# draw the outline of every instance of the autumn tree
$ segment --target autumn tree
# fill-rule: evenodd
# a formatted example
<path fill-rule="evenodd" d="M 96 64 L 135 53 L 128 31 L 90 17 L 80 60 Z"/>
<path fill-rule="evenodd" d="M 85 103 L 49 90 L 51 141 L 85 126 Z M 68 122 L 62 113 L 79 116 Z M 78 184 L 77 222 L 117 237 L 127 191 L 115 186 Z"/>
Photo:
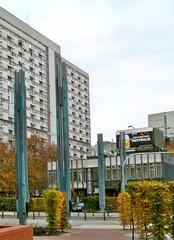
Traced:
<path fill-rule="evenodd" d="M 3 142 L 0 142 L 0 186 L 1 192 L 10 192 L 15 191 L 15 159 L 14 148 L 13 146 Z"/>
<path fill-rule="evenodd" d="M 48 144 L 47 152 L 47 156 L 48 160 L 50 163 L 50 170 L 48 176 L 48 181 L 49 187 L 53 189 L 56 188 L 56 184 L 55 184 L 56 182 L 55 173 L 53 169 L 53 161 L 54 163 L 57 159 L 57 145 L 53 144 Z"/>
<path fill-rule="evenodd" d="M 34 196 L 37 194 L 41 195 L 43 190 L 47 188 L 48 186 L 48 179 L 47 164 L 50 160 L 51 158 L 54 159 L 55 157 L 56 152 L 55 150 L 55 146 L 53 147 L 40 137 L 36 135 L 32 135 L 28 140 L 27 148 L 28 158 L 28 168 L 29 184 L 29 188 L 30 194 Z"/>

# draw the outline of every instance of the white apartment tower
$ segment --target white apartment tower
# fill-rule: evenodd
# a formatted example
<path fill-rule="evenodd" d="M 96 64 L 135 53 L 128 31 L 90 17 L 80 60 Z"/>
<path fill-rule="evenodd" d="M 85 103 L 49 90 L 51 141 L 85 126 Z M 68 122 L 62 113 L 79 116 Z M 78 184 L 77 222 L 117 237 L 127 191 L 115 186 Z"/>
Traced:
<path fill-rule="evenodd" d="M 57 141 L 56 130 L 56 94 L 55 71 L 55 64 L 63 61 L 66 65 L 68 84 L 68 110 L 70 154 L 71 159 L 77 159 L 81 158 L 86 159 L 91 144 L 90 121 L 89 90 L 89 77 L 87 73 L 82 70 L 61 57 L 60 50 L 60 46 L 50 40 L 2 8 L 0 8 L 0 138 L 6 142 L 12 142 L 14 138 L 14 126 L 13 91 L 15 78 L 14 74 L 15 70 L 21 69 L 25 70 L 26 96 L 27 134 L 28 138 L 33 134 L 37 134 L 48 141 L 56 143 Z"/>

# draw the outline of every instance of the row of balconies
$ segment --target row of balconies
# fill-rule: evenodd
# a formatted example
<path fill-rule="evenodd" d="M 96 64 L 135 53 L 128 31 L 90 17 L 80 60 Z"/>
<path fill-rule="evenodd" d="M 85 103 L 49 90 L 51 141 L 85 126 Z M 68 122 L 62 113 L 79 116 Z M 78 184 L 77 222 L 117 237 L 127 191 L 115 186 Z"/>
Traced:
<path fill-rule="evenodd" d="M 40 68 L 41 73 L 42 72 L 46 72 L 46 60 L 45 63 L 38 61 L 38 65 L 36 59 L 34 65 L 31 61 L 30 58 L 24 58 L 21 52 L 17 52 L 15 53 L 9 46 L 7 49 L 1 46 L 1 48 L 3 51 L 2 55 L 1 53 L 2 59 L 3 61 L 9 63 L 11 65 L 19 65 L 19 60 L 20 62 L 23 66 L 23 67 L 30 66 L 34 68 L 40 69 L 39 68 L 39 64 L 42 64 L 42 68 Z M 25 64 L 26 66 L 23 65 Z"/>
<path fill-rule="evenodd" d="M 34 55 L 34 53 L 38 55 L 41 60 L 45 55 L 45 46 L 44 49 L 42 44 L 40 49 L 39 47 L 32 44 L 26 40 L 19 38 L 15 33 L 11 32 L 8 31 L 10 30 L 1 29 L 0 36 L 2 41 L 8 43 L 10 45 L 20 49 L 25 52 L 29 52 L 31 54 L 29 55 Z M 38 45 L 38 42 L 37 43 Z"/>
<path fill-rule="evenodd" d="M 82 75 L 77 72 L 76 72 L 71 69 L 67 67 L 68 81 L 71 82 L 69 81 L 75 82 L 81 85 L 84 85 L 88 87 L 89 85 L 89 81 L 87 76 Z"/>

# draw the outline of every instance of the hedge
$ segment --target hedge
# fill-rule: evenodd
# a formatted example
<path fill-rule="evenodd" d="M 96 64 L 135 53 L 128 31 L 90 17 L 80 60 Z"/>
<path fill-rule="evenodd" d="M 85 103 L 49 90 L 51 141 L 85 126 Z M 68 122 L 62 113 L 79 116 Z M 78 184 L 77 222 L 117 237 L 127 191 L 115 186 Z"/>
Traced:
<path fill-rule="evenodd" d="M 49 231 L 52 232 L 61 230 L 62 232 L 68 225 L 67 219 L 66 202 L 66 195 L 64 192 L 60 192 L 56 190 L 46 190 L 45 192 L 44 190 L 44 195 L 45 209 L 46 217 L 48 224 Z"/>
<path fill-rule="evenodd" d="M 100 210 L 99 205 L 99 197 L 97 196 L 91 196 L 89 197 L 83 198 L 84 206 L 85 210 L 88 212 L 93 212 L 98 211 Z M 116 212 L 117 210 L 117 204 L 118 206 L 117 202 L 116 197 L 106 197 L 105 200 L 105 210 L 108 212 Z"/>
<path fill-rule="evenodd" d="M 0 211 L 4 210 L 5 211 L 16 211 L 16 198 L 14 197 L 0 197 Z M 40 212 L 44 212 L 45 210 L 45 206 L 43 198 L 31 198 L 29 204 L 29 209 L 27 210 L 31 211 Z"/>

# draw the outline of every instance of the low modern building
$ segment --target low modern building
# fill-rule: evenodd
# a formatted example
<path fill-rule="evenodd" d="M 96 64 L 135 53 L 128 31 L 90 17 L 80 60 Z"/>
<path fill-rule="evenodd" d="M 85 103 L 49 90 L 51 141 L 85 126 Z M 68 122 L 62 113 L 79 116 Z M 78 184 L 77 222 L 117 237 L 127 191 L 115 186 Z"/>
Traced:
<path fill-rule="evenodd" d="M 149 114 L 148 117 L 148 126 L 150 127 L 157 128 L 163 131 L 164 135 L 165 138 L 174 139 L 174 111 L 170 111 L 166 112 L 157 113 Z"/>
<path fill-rule="evenodd" d="M 4 9 L 0 7 L 0 140 L 7 142 L 12 143 L 14 139 L 14 109 L 13 98 L 15 75 L 15 70 L 23 69 L 25 72 L 26 96 L 27 135 L 29 138 L 32 134 L 36 134 L 47 141 L 57 143 L 57 138 L 56 127 L 57 129 L 56 116 L 57 109 L 56 102 L 56 98 L 58 94 L 58 90 L 56 87 L 56 76 L 55 65 L 65 63 L 66 67 L 66 75 L 68 82 L 68 119 L 70 151 L 70 159 L 87 159 L 87 155 L 90 148 L 91 140 L 90 117 L 89 81 L 89 74 L 68 61 L 61 56 L 61 47 Z"/>
<path fill-rule="evenodd" d="M 143 152 L 145 153 L 138 153 L 131 155 L 125 166 L 125 181 L 146 180 L 167 180 L 174 179 L 174 153 L 149 152 L 149 153 Z M 98 186 L 98 157 L 93 158 L 86 160 L 75 160 L 71 161 L 71 184 L 72 194 L 85 196 L 98 194 L 99 191 Z M 110 156 L 105 158 L 105 179 L 106 195 L 117 195 L 120 190 L 121 170 L 120 156 Z M 52 180 L 56 181 L 56 165 L 52 166 L 52 170 L 50 164 L 48 168 L 49 172 L 49 183 L 51 187 L 51 184 L 56 185 L 56 182 L 52 183 L 51 182 Z"/>
<path fill-rule="evenodd" d="M 104 141 L 103 144 L 104 150 L 104 154 L 107 156 L 114 155 L 112 154 L 116 155 L 116 142 L 112 141 L 113 142 L 108 141 Z M 94 157 L 98 156 L 98 149 L 97 144 L 93 146 L 91 146 L 90 157 Z"/>

